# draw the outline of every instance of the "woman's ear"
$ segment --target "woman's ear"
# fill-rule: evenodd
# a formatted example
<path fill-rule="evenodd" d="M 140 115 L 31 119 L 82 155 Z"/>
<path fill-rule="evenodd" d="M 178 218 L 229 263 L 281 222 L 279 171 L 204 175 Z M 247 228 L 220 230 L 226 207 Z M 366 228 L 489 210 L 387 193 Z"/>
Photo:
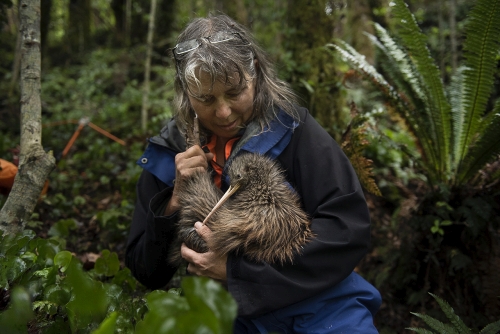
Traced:
<path fill-rule="evenodd" d="M 257 69 L 259 65 L 258 62 L 257 58 L 254 58 L 254 67 Z"/>

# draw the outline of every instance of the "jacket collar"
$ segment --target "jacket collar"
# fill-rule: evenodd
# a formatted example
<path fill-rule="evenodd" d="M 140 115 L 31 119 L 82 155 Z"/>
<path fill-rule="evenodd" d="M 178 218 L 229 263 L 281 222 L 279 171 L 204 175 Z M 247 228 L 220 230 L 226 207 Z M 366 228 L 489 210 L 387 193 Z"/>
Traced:
<path fill-rule="evenodd" d="M 232 159 L 243 151 L 265 155 L 275 160 L 287 146 L 298 123 L 293 117 L 280 110 L 270 124 L 263 129 L 255 122 L 251 122 L 246 128 L 239 142 L 234 146 L 230 156 L 225 166 L 229 166 Z M 184 137 L 177 127 L 174 118 L 161 130 L 160 135 L 148 139 L 150 144 L 136 163 L 154 175 L 167 185 L 172 186 L 175 175 L 175 154 L 186 150 L 186 143 Z"/>

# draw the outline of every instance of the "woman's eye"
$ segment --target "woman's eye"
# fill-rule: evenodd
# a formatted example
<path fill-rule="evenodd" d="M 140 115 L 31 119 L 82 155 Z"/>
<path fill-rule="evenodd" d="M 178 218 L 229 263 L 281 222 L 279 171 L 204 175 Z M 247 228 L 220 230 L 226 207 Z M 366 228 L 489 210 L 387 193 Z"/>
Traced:
<path fill-rule="evenodd" d="M 214 97 L 201 97 L 197 99 L 199 100 L 199 101 L 205 104 L 207 104 L 212 103 L 214 99 L 212 98 Z"/>

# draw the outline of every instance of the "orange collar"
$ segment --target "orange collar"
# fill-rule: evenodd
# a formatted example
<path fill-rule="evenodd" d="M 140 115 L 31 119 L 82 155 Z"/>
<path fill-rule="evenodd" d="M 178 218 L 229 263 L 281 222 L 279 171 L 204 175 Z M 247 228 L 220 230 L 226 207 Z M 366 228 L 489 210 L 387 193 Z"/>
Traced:
<path fill-rule="evenodd" d="M 205 146 L 206 146 L 214 156 L 211 162 L 211 164 L 215 172 L 214 181 L 215 185 L 219 188 L 221 188 L 221 179 L 223 167 L 216 163 L 217 160 L 215 148 L 217 140 L 217 136 L 213 134 L 210 140 Z M 231 153 L 234 143 L 242 137 L 237 137 L 229 140 L 225 145 L 224 151 L 225 155 L 224 160 L 226 161 L 229 157 Z"/>

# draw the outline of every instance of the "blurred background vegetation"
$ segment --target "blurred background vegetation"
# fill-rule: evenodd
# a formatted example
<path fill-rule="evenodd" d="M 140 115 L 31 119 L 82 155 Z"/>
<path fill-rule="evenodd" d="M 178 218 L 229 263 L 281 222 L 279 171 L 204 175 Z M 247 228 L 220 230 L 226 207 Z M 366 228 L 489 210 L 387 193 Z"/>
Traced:
<path fill-rule="evenodd" d="M 41 0 L 42 101 L 43 143 L 46 150 L 52 150 L 58 161 L 56 169 L 50 174 L 48 191 L 40 200 L 28 225 L 38 238 L 53 240 L 55 253 L 67 248 L 95 278 L 107 283 L 113 275 L 130 296 L 138 293 L 128 274 L 112 270 L 107 276 L 102 260 L 96 269 L 96 258 L 115 253 L 122 269 L 126 238 L 135 202 L 135 184 L 141 171 L 135 163 L 146 146 L 146 138 L 156 135 L 172 114 L 174 64 L 170 50 L 175 44 L 176 36 L 191 19 L 213 12 L 224 12 L 251 29 L 264 48 L 276 62 L 280 76 L 291 84 L 301 98 L 301 102 L 348 153 L 365 185 L 372 218 L 372 248 L 357 270 L 381 291 L 384 301 L 375 321 L 381 333 L 403 333 L 407 327 L 416 327 L 423 323 L 409 312 L 425 313 L 440 319 L 439 307 L 429 292 L 446 299 L 468 326 L 477 329 L 500 318 L 500 161 L 497 155 L 485 164 L 476 178 L 459 189 L 451 185 L 431 182 L 417 155 L 404 152 L 420 152 L 419 141 L 384 95 L 325 46 L 335 40 L 343 40 L 364 56 L 364 60 L 385 75 L 385 59 L 370 36 L 376 33 L 374 23 L 392 32 L 396 25 L 389 0 L 157 0 L 149 83 L 145 84 L 148 48 L 147 39 L 152 0 Z M 426 39 L 431 57 L 439 68 L 439 78 L 448 86 L 463 59 L 464 25 L 475 0 L 412 0 L 407 3 Z M 18 0 L 0 0 L 0 158 L 13 161 L 20 134 L 19 70 L 20 52 Z M 50 304 L 38 304 L 36 321 L 32 320 L 31 333 L 45 328 L 65 328 L 61 320 L 54 320 Z M 9 286 L 28 280 L 24 271 L 3 278 L 0 274 L 0 312 L 8 308 L 11 295 Z M 85 125 L 65 156 L 63 152 L 80 121 L 90 122 L 124 141 L 125 146 Z M 493 110 L 500 94 L 497 44 L 492 90 L 487 100 L 487 110 Z M 31 294 L 33 300 L 51 300 L 51 293 Z M 144 103 L 148 112 L 147 123 L 141 125 L 141 113 Z M 71 268 L 64 252 L 58 268 Z M 68 308 L 71 329 L 79 328 Z M 33 246 L 23 243 L 18 250 L 27 253 Z M 132 323 L 141 318 L 137 306 Z M 0 195 L 0 207 L 5 201 L 5 196 Z M 0 259 L 9 253 L 0 251 Z"/>

